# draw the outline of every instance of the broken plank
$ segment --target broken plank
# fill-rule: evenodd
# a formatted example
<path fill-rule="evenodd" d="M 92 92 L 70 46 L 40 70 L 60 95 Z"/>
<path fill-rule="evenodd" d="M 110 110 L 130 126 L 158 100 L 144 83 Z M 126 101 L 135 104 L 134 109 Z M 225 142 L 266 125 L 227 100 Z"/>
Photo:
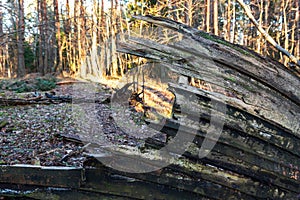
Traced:
<path fill-rule="evenodd" d="M 182 199 L 186 200 L 193 199 L 201 199 L 205 196 L 189 191 L 180 189 L 177 187 L 171 187 L 170 184 L 161 184 L 157 181 L 149 180 L 149 178 L 141 179 L 138 174 L 128 174 L 104 167 L 100 168 L 90 169 L 86 169 L 86 183 L 81 189 L 85 188 L 91 191 L 96 191 L 109 194 L 116 195 L 138 199 L 166 199 L 171 200 Z M 145 174 L 146 177 L 150 177 L 149 176 Z"/>
<path fill-rule="evenodd" d="M 179 169 L 184 166 L 177 166 L 173 168 L 166 167 L 160 170 L 148 173 L 131 173 L 118 171 L 102 166 L 97 165 L 97 169 L 91 169 L 95 173 L 90 177 L 96 182 L 101 182 L 106 184 L 106 188 L 111 188 L 110 184 L 116 185 L 116 191 L 123 191 L 117 187 L 119 181 L 125 182 L 128 186 L 132 185 L 136 188 L 141 188 L 137 186 L 142 186 L 141 191 L 147 190 L 151 192 L 152 197 L 159 199 L 198 199 L 203 196 L 214 199 L 223 200 L 224 190 L 227 195 L 234 199 L 257 199 L 256 197 L 244 193 L 236 192 L 238 191 L 234 188 L 227 187 L 228 183 L 218 184 L 218 182 L 207 179 L 203 179 L 201 174 L 199 172 L 198 176 L 190 176 L 187 174 L 181 174 Z M 92 184 L 87 186 L 91 188 L 96 188 L 103 189 L 104 186 L 99 184 Z M 160 194 L 160 188 L 164 188 L 165 193 L 166 193 L 170 196 L 166 198 L 164 194 Z M 108 174 L 103 177 L 99 172 L 102 167 L 102 174 Z M 129 189 L 125 191 L 131 192 L 133 191 Z M 87 181 L 88 185 L 92 181 Z M 140 193 L 135 190 L 135 194 Z M 87 174 L 88 174 L 90 170 L 87 170 Z M 89 180 L 88 175 L 87 176 L 87 180 Z M 180 193 L 176 192 L 180 191 Z"/>
<path fill-rule="evenodd" d="M 182 86 L 178 86 L 170 84 L 170 88 L 173 90 L 176 95 L 177 99 L 177 103 L 182 107 L 182 111 L 188 112 L 187 117 L 193 118 L 197 120 L 204 117 L 209 120 L 211 118 L 209 114 L 213 109 L 215 112 L 219 112 L 211 105 L 211 99 L 213 98 L 217 101 L 222 101 L 226 106 L 226 118 L 222 118 L 224 122 L 228 127 L 235 128 L 238 130 L 254 136 L 269 143 L 273 143 L 273 144 L 289 151 L 294 154 L 300 155 L 300 137 L 298 133 L 282 126 L 282 124 L 274 122 L 273 120 L 265 118 L 256 112 L 255 113 L 256 106 L 245 105 L 243 101 L 240 101 L 228 98 L 224 96 L 219 95 L 215 97 L 211 92 L 207 91 L 202 91 L 192 87 Z M 195 100 L 191 101 L 185 97 L 193 95 Z"/>
<path fill-rule="evenodd" d="M 69 167 L 47 167 L 43 166 L 25 165 L 14 165 L 10 166 L 4 165 L 0 165 L 0 183 L 8 183 L 17 184 L 32 185 L 47 186 L 56 187 L 79 188 L 83 181 L 84 181 L 83 172 L 81 168 Z"/>

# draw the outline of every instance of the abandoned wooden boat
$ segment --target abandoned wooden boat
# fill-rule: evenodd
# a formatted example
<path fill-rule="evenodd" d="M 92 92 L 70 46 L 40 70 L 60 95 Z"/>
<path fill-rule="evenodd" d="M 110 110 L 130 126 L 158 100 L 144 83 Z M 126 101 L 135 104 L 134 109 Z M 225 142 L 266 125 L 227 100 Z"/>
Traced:
<path fill-rule="evenodd" d="M 145 16 L 140 16 L 137 18 L 153 24 L 152 29 L 157 29 L 159 33 L 163 29 L 171 30 L 169 34 L 181 39 L 167 43 L 149 39 L 129 37 L 126 42 L 120 44 L 119 51 L 146 58 L 149 63 L 159 64 L 160 68 L 167 68 L 176 73 L 178 82 L 168 82 L 168 90 L 175 96 L 171 115 L 155 121 L 146 119 L 150 127 L 167 136 L 168 140 L 161 140 L 151 137 L 147 138 L 144 147 L 138 152 L 129 147 L 105 148 L 105 153 L 87 162 L 83 168 L 63 168 L 59 169 L 43 167 L 9 166 L 0 166 L 0 183 L 4 185 L 9 183 L 41 189 L 34 192 L 21 192 L 22 196 L 37 198 L 48 193 L 51 187 L 55 196 L 64 199 L 70 199 L 76 195 L 89 199 L 99 198 L 108 199 L 253 199 L 299 199 L 300 191 L 300 83 L 299 74 L 268 58 L 263 57 L 243 47 L 226 42 L 220 38 L 164 18 Z M 145 173 L 135 173 L 134 164 L 155 170 Z M 166 154 L 153 153 L 167 147 Z M 151 93 L 151 87 L 142 86 L 142 89 Z M 169 163 L 159 170 L 161 162 Z M 52 188 L 66 188 L 66 190 L 56 190 Z"/>

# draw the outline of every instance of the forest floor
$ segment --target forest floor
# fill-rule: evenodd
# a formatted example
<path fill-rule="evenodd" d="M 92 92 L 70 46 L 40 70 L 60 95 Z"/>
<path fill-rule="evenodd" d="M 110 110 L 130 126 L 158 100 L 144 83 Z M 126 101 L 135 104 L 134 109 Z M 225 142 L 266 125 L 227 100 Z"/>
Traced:
<path fill-rule="evenodd" d="M 96 141 L 97 145 L 124 145 L 136 148 L 143 146 L 144 139 L 159 133 L 147 132 L 145 128 L 145 123 L 141 120 L 141 114 L 126 108 L 125 114 L 121 116 L 128 123 L 126 127 L 139 127 L 134 130 L 130 130 L 130 134 L 123 130 L 116 121 L 115 114 L 112 113 L 111 104 L 105 100 L 110 99 L 113 90 L 104 85 L 97 84 L 97 91 L 95 94 L 98 103 L 94 103 L 92 107 L 88 108 L 84 103 L 80 108 L 84 107 L 83 118 L 76 118 L 80 112 L 74 111 L 74 103 L 66 102 L 57 102 L 50 99 L 49 103 L 31 103 L 27 105 L 0 105 L 0 165 L 27 164 L 49 166 L 83 166 L 83 164 L 91 152 L 87 147 L 92 143 Z M 57 79 L 53 77 L 28 77 L 30 78 L 19 80 L 0 80 L 0 99 L 21 99 L 26 100 L 38 97 L 44 99 L 50 94 L 54 97 L 74 97 L 73 80 L 69 79 Z M 90 120 L 95 125 L 89 125 Z M 80 90 L 79 93 L 83 93 L 84 97 L 84 91 Z M 158 136 L 163 140 L 165 138 Z M 83 85 L 87 83 L 79 83 Z"/>

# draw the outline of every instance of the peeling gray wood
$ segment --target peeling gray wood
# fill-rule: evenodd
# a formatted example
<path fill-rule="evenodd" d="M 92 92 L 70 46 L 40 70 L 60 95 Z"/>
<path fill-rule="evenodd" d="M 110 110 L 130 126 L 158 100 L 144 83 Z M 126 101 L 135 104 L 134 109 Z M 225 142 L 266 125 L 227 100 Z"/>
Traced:
<path fill-rule="evenodd" d="M 120 51 L 149 59 L 149 62 L 157 63 L 179 74 L 179 81 L 175 84 L 170 82 L 169 87 L 176 97 L 176 107 L 174 107 L 174 118 L 167 120 L 163 129 L 159 123 L 156 127 L 171 138 L 166 143 L 150 138 L 146 140 L 146 148 L 153 149 L 160 149 L 172 141 L 172 137 L 178 134 L 179 127 L 186 134 L 196 135 L 193 143 L 181 157 L 186 160 L 186 167 L 174 164 L 174 171 L 183 171 L 190 176 L 201 177 L 202 181 L 206 181 L 221 185 L 227 200 L 230 196 L 227 192 L 234 188 L 241 194 L 249 195 L 259 199 L 295 199 L 300 190 L 300 160 L 300 80 L 299 75 L 289 70 L 279 63 L 263 57 L 243 47 L 229 43 L 218 37 L 200 31 L 183 24 L 159 17 L 143 16 L 137 16 L 136 18 L 164 28 L 176 31 L 181 34 L 178 38 L 184 39 L 161 44 L 154 39 L 135 38 L 131 37 L 124 43 L 120 43 Z M 212 110 L 217 113 L 210 100 L 212 99 L 226 104 L 227 110 L 223 132 L 212 152 L 206 158 L 198 159 L 198 152 L 207 133 Z M 208 91 L 189 86 L 186 82 L 187 77 L 199 79 L 223 89 L 223 93 Z M 222 172 L 233 175 L 237 187 L 217 174 Z M 215 171 L 204 172 L 205 165 L 215 167 Z M 195 163 L 202 165 L 198 169 L 193 168 Z M 155 129 L 155 123 L 151 122 L 150 126 Z M 233 95 L 225 95 L 224 91 L 228 92 Z M 197 98 L 188 98 L 192 96 Z"/>
<path fill-rule="evenodd" d="M 162 63 L 167 67 L 183 75 L 200 79 L 220 86 L 233 91 L 248 104 L 265 108 L 259 110 L 261 116 L 276 122 L 289 129 L 299 136 L 300 130 L 300 79 L 294 73 L 290 72 L 279 63 L 271 61 L 237 45 L 231 44 L 215 36 L 212 36 L 187 26 L 164 18 L 145 16 L 138 16 L 137 18 L 168 28 L 178 31 L 184 35 L 183 40 L 173 44 L 161 44 L 151 40 L 146 40 L 142 38 L 129 38 L 126 44 L 120 44 L 121 51 L 150 59 L 156 62 Z"/>

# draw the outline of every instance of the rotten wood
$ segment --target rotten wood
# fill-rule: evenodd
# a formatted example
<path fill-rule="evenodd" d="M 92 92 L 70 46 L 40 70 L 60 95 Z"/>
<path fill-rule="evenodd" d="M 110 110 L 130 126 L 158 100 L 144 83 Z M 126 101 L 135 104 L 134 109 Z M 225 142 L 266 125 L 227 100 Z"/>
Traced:
<path fill-rule="evenodd" d="M 59 97 L 55 98 L 36 98 L 22 99 L 18 99 L 10 98 L 12 99 L 6 98 L 0 98 L 0 106 L 19 106 L 35 104 L 47 104 L 45 105 L 56 103 L 68 103 L 72 102 L 72 99 L 68 97 Z"/>
<path fill-rule="evenodd" d="M 96 99 L 82 98 L 62 97 L 57 97 L 53 98 L 32 98 L 26 99 L 0 98 L 0 106 L 22 106 L 26 105 L 43 104 L 47 105 L 51 104 L 68 103 L 78 104 L 81 103 L 95 103 L 106 104 L 110 103 L 110 97 L 104 97 L 104 99 Z"/>
<path fill-rule="evenodd" d="M 215 36 L 212 36 L 198 30 L 174 21 L 159 17 L 139 16 L 136 18 L 158 25 L 175 30 L 183 34 L 185 39 L 173 44 L 161 44 L 155 41 L 129 37 L 127 43 L 120 43 L 120 51 L 143 57 L 148 58 L 183 75 L 200 79 L 219 86 L 231 91 L 244 100 L 245 103 L 259 107 L 263 106 L 265 109 L 260 109 L 260 114 L 266 118 L 274 121 L 291 130 L 297 134 L 300 132 L 300 122 L 299 124 L 300 112 L 300 79 L 285 68 L 281 64 L 262 57 L 251 51 L 239 46 L 227 42 Z"/>
<path fill-rule="evenodd" d="M 73 188 L 77 188 L 81 185 L 84 180 L 83 174 L 81 169 L 72 167 L 49 167 L 29 165 L 15 165 L 13 166 L 0 166 L 0 183 L 20 184 L 23 185 L 37 185 L 41 186 L 60 187 Z"/>
<path fill-rule="evenodd" d="M 290 130 L 285 128 L 280 124 L 274 122 L 274 121 L 263 118 L 258 112 L 261 108 L 251 105 L 245 104 L 242 100 L 238 100 L 230 98 L 224 97 L 222 102 L 226 103 L 227 111 L 225 121 L 225 125 L 231 129 L 238 131 L 257 138 L 264 142 L 272 144 L 285 150 L 292 154 L 300 155 L 299 150 L 300 152 L 300 139 L 299 135 L 295 134 Z M 210 117 L 209 112 L 214 109 L 211 105 L 211 98 L 217 98 L 216 100 L 220 100 L 216 94 L 211 93 L 207 91 L 196 90 L 195 88 L 188 86 L 181 86 L 170 84 L 170 88 L 173 89 L 176 94 L 177 98 L 177 102 L 184 108 L 185 112 L 189 113 L 188 117 L 195 120 L 199 120 L 200 118 L 204 118 L 208 121 Z M 190 100 L 188 104 L 183 103 L 186 101 L 185 96 L 194 94 L 197 97 L 196 102 L 191 100 Z M 181 122 L 181 125 L 186 125 L 189 123 Z"/>
<path fill-rule="evenodd" d="M 232 44 L 216 36 L 211 35 L 177 22 L 165 18 L 148 16 L 136 16 L 135 18 L 154 24 L 154 27 L 161 31 L 157 26 L 173 30 L 178 32 L 179 42 L 161 43 L 156 40 L 141 38 L 129 37 L 126 42 L 119 45 L 119 51 L 141 57 L 147 58 L 149 62 L 156 63 L 177 73 L 186 80 L 189 78 L 202 80 L 210 84 L 209 91 L 190 86 L 188 82 L 169 83 L 169 88 L 177 98 L 173 107 L 173 117 L 165 121 L 163 129 L 160 124 L 148 120 L 149 126 L 166 134 L 171 138 L 166 143 L 149 137 L 145 143 L 146 150 L 159 150 L 172 142 L 173 138 L 177 136 L 179 131 L 188 137 L 195 136 L 193 143 L 181 157 L 185 159 L 186 167 L 175 164 L 172 173 L 183 172 L 191 177 L 199 177 L 203 180 L 224 186 L 223 193 L 228 200 L 231 189 L 236 189 L 241 194 L 252 196 L 258 199 L 292 199 L 296 197 L 300 189 L 299 183 L 300 179 L 300 144 L 300 80 L 297 73 L 290 71 L 279 63 L 263 57 L 241 46 Z M 224 124 L 222 133 L 211 153 L 205 158 L 199 159 L 198 153 L 205 138 L 211 140 L 207 135 L 210 126 L 211 112 L 218 113 Z M 236 183 L 229 183 L 217 175 L 221 172 L 231 174 Z M 212 99 L 216 102 L 226 105 L 226 113 L 217 110 L 212 103 Z M 206 166 L 215 167 L 215 172 L 211 171 L 207 174 L 202 170 Z M 176 146 L 170 149 L 170 153 L 177 154 Z M 199 168 L 193 168 L 195 163 L 200 164 Z M 172 37 L 177 34 L 173 33 Z"/>

